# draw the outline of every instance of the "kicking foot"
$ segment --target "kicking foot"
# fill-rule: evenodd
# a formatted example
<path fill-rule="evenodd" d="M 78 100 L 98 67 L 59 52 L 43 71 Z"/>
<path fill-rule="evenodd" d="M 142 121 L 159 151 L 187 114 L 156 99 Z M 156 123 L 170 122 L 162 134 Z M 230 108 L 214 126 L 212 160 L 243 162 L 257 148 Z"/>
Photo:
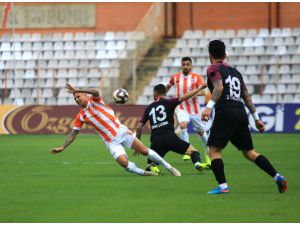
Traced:
<path fill-rule="evenodd" d="M 189 155 L 183 155 L 183 158 L 181 158 L 185 161 L 187 161 L 191 159 L 191 156 Z"/>
<path fill-rule="evenodd" d="M 280 193 L 284 193 L 287 189 L 288 188 L 287 185 L 287 180 L 282 176 L 278 176 L 276 183 L 278 187 L 278 189 Z"/>
<path fill-rule="evenodd" d="M 217 188 L 213 189 L 213 190 L 208 192 L 208 194 L 228 194 L 229 193 L 229 189 L 228 188 L 222 189 L 218 186 Z"/>
<path fill-rule="evenodd" d="M 179 171 L 173 167 L 172 166 L 170 170 L 169 170 L 172 175 L 175 176 L 181 176 L 181 175 L 180 171 Z"/>

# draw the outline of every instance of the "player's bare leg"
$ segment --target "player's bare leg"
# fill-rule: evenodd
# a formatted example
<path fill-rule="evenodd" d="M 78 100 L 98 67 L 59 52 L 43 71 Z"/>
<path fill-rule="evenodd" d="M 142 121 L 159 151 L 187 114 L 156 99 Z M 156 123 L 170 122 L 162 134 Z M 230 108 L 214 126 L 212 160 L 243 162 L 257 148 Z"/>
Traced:
<path fill-rule="evenodd" d="M 161 157 L 154 151 L 146 147 L 139 139 L 135 138 L 135 139 L 132 144 L 131 148 L 137 152 L 143 154 L 144 156 L 148 156 L 149 159 L 156 162 L 160 164 L 169 171 L 172 175 L 177 176 L 181 176 L 181 173 L 173 167 Z"/>
<path fill-rule="evenodd" d="M 185 141 L 189 143 L 189 135 L 187 129 L 187 123 L 188 122 L 184 121 L 179 124 L 180 128 L 180 138 Z M 186 154 L 184 155 L 183 156 L 183 160 L 186 161 L 190 160 L 191 158 L 191 156 Z"/>

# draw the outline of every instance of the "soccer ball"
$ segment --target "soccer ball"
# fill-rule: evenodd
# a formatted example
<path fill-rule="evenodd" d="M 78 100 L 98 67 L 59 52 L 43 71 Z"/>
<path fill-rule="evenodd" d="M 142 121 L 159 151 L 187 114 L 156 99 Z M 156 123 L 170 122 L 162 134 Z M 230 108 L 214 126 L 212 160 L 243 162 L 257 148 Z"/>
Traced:
<path fill-rule="evenodd" d="M 125 89 L 121 88 L 118 89 L 117 89 L 113 92 L 113 96 L 114 100 L 117 104 L 123 104 L 127 102 L 128 98 L 128 93 Z"/>

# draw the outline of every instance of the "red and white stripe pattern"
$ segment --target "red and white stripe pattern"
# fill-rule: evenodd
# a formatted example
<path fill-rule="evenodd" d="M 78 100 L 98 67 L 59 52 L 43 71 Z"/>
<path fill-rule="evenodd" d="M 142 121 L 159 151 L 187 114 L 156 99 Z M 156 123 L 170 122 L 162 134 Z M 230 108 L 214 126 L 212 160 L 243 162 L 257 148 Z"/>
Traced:
<path fill-rule="evenodd" d="M 176 89 L 177 97 L 180 97 L 193 90 L 201 86 L 203 83 L 202 77 L 198 74 L 194 73 L 191 73 L 186 76 L 181 73 L 175 73 L 171 78 L 169 84 L 171 85 L 175 85 Z M 200 113 L 200 102 L 198 97 L 193 97 L 195 98 L 191 98 L 184 101 L 180 104 L 180 109 L 185 109 L 188 113 L 192 114 L 197 115 Z"/>
<path fill-rule="evenodd" d="M 86 108 L 82 109 L 77 115 L 75 121 L 75 125 L 73 129 L 77 129 L 78 130 L 82 127 L 83 123 L 86 123 L 94 127 L 94 128 L 99 134 L 103 141 L 110 143 L 117 134 L 119 130 L 120 126 L 120 122 L 115 116 L 113 109 L 107 105 L 103 102 L 101 97 L 99 98 L 90 97 Z"/>

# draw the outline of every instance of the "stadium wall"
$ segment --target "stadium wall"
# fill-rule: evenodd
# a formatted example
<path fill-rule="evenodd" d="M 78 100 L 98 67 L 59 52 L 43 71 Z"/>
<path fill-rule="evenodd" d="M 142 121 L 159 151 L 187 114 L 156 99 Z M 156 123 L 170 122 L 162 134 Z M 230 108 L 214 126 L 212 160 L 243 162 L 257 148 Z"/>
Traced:
<path fill-rule="evenodd" d="M 86 3 L 79 3 L 81 2 L 71 3 L 66 2 L 60 3 L 56 2 L 56 3 L 47 2 L 43 3 L 32 3 L 18 2 L 14 3 L 15 11 L 17 7 L 29 7 L 29 9 L 38 6 L 48 7 L 48 10 L 45 10 L 44 17 L 46 17 L 55 11 L 52 6 L 73 5 L 84 6 L 89 5 L 95 8 L 95 14 L 94 23 L 96 24 L 92 27 L 86 27 L 80 26 L 76 28 L 44 28 L 26 29 L 28 28 L 20 29 L 16 29 L 16 32 L 21 33 L 26 32 L 30 33 L 37 32 L 43 33 L 60 32 L 89 32 L 126 31 L 131 31 L 135 30 L 138 25 L 152 5 L 154 3 L 148 2 L 130 2 L 126 3 L 108 2 L 94 3 L 90 2 Z M 55 16 L 61 17 L 62 22 L 63 24 L 64 20 L 68 15 L 64 15 L 64 13 L 62 10 L 58 11 L 56 9 Z M 7 32 L 10 32 L 12 21 L 9 17 L 7 29 L 1 29 L 0 34 Z M 38 18 L 37 15 L 34 19 L 35 23 L 37 19 L 41 21 L 40 27 L 44 25 L 42 18 Z M 34 15 L 27 15 L 27 18 L 23 18 L 25 19 L 32 18 Z"/>
<path fill-rule="evenodd" d="M 254 29 L 280 27 L 278 28 L 287 27 L 300 27 L 300 3 L 284 2 L 222 2 L 210 3 L 212 2 L 204 3 L 199 2 L 187 3 L 182 2 L 177 4 L 176 10 L 177 36 L 181 36 L 185 30 L 190 30 L 197 29 L 201 30 L 216 29 Z"/>
<path fill-rule="evenodd" d="M 175 36 L 180 37 L 185 30 L 190 30 L 197 29 L 201 30 L 214 29 L 252 29 L 281 27 L 300 27 L 300 3 L 296 2 L 186 2 L 170 3 L 165 3 L 165 10 L 162 10 L 163 18 L 160 23 L 164 24 L 165 36 Z M 136 29 L 138 25 L 151 7 L 153 2 L 116 2 L 82 3 L 78 2 L 74 3 L 53 3 L 49 2 L 41 3 L 32 3 L 18 2 L 13 4 L 17 7 L 20 6 L 32 7 L 37 6 L 49 6 L 49 11 L 51 11 L 51 6 L 64 5 L 79 5 L 83 6 L 92 5 L 95 9 L 94 27 L 60 28 L 56 28 L 16 29 L 17 32 L 38 32 L 42 33 L 51 32 L 89 32 L 126 31 L 132 31 Z M 1 29 L 0 34 L 11 31 L 9 29 Z M 33 15 L 27 14 L 27 18 Z M 64 12 L 60 12 L 59 16 Z"/>
<path fill-rule="evenodd" d="M 0 128 L 0 134 L 68 134 L 73 127 L 75 117 L 79 110 L 79 107 L 75 105 L 71 106 L 28 106 L 16 107 L 0 106 L 0 119 L 1 123 Z M 300 104 L 257 104 L 256 109 L 265 125 L 267 133 L 300 133 Z M 111 105 L 115 112 L 121 123 L 125 125 L 134 131 L 146 106 L 128 105 Z M 95 133 L 92 127 L 84 126 L 81 133 Z M 250 126 L 252 132 L 257 132 L 254 122 L 250 114 L 249 116 Z M 142 132 L 147 133 L 150 133 L 149 125 L 147 125 Z M 189 132 L 194 132 L 189 123 Z"/>

